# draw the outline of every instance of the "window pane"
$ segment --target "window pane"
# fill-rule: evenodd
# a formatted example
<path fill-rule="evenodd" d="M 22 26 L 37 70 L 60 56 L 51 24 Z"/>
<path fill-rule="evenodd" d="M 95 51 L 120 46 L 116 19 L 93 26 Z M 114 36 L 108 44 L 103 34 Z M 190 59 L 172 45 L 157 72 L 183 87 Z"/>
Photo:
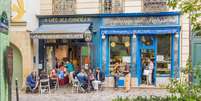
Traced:
<path fill-rule="evenodd" d="M 119 35 L 115 35 L 113 36 L 109 36 L 109 40 L 110 54 L 110 71 L 111 69 L 110 74 L 112 71 L 112 69 L 115 63 L 118 61 L 120 62 L 120 69 L 122 72 L 125 68 L 126 63 L 128 65 L 130 65 L 131 60 L 130 53 L 131 52 L 130 45 L 130 37 L 128 36 Z"/>
<path fill-rule="evenodd" d="M 70 14 L 74 14 L 75 12 L 75 6 L 74 8 L 75 4 L 75 0 L 53 0 L 53 14 L 56 15 L 61 15 Z"/>
<path fill-rule="evenodd" d="M 119 13 L 123 12 L 123 5 L 124 7 L 123 3 L 124 4 L 123 0 L 104 0 L 102 4 L 102 8 L 103 6 L 102 11 L 104 13 Z"/>
<path fill-rule="evenodd" d="M 157 50 L 157 75 L 166 74 L 170 75 L 171 65 L 171 36 L 169 35 L 161 35 L 157 36 L 158 41 Z"/>

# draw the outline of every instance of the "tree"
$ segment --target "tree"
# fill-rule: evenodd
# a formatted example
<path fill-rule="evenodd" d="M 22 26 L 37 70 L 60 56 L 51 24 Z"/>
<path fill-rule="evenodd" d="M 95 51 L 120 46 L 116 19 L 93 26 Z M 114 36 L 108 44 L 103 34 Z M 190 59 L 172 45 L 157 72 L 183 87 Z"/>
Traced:
<path fill-rule="evenodd" d="M 197 31 L 201 32 L 201 0 L 168 0 L 168 5 L 172 8 L 174 9 L 177 8 L 181 10 L 181 13 L 186 14 L 190 14 L 190 16 L 189 16 L 191 21 L 192 29 L 193 32 L 197 32 Z M 200 34 L 201 36 L 201 33 Z"/>

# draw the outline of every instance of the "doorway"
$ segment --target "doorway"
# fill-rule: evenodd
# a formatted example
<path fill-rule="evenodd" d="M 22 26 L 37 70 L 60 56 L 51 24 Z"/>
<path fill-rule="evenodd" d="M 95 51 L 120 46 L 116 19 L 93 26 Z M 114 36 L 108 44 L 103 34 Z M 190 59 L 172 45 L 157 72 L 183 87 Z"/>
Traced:
<path fill-rule="evenodd" d="M 138 81 L 138 85 L 155 85 L 156 83 L 156 62 L 157 46 L 157 40 L 155 36 L 149 35 L 141 35 L 137 36 L 138 43 L 137 54 L 137 59 L 138 57 L 137 61 Z M 153 64 L 153 68 L 151 69 L 149 68 L 150 64 L 151 63 Z M 149 78 L 150 77 L 152 78 Z"/>

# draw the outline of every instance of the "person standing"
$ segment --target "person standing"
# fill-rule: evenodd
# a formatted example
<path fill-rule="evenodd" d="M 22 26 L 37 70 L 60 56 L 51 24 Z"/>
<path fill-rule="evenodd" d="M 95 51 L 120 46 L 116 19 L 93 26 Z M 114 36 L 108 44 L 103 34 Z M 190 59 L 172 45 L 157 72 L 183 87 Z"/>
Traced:
<path fill-rule="evenodd" d="M 149 71 L 148 80 L 148 84 L 151 85 L 152 83 L 152 75 L 154 67 L 154 63 L 149 59 L 148 60 L 148 67 Z"/>
<path fill-rule="evenodd" d="M 69 75 L 69 84 L 72 84 L 73 77 L 74 71 L 74 67 L 72 63 L 69 62 L 71 61 L 67 61 L 66 63 L 66 67 L 69 73 L 68 77 Z"/>
<path fill-rule="evenodd" d="M 129 92 L 130 88 L 130 75 L 131 77 L 130 73 L 130 69 L 129 64 L 126 64 L 124 73 L 125 77 L 125 92 Z"/>
<path fill-rule="evenodd" d="M 114 77 L 114 88 L 117 89 L 118 88 L 118 84 L 120 72 L 120 61 L 117 61 L 114 66 L 113 71 L 114 75 L 113 73 Z"/>

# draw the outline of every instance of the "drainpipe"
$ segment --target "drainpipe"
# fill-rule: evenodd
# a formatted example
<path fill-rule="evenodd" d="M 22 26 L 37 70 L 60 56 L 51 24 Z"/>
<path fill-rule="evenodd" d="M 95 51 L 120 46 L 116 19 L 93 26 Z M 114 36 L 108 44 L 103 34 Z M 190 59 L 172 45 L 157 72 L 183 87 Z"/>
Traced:
<path fill-rule="evenodd" d="M 192 41 L 192 37 L 191 24 L 191 13 L 190 11 L 189 18 L 189 60 L 191 61 L 189 61 L 192 66 L 192 60 L 191 62 L 192 58 L 192 44 L 191 46 Z M 193 80 L 193 77 L 192 79 L 193 75 L 193 71 L 192 73 L 190 69 L 189 68 L 188 74 L 189 72 L 188 77 L 189 80 L 188 80 L 190 84 Z"/>

